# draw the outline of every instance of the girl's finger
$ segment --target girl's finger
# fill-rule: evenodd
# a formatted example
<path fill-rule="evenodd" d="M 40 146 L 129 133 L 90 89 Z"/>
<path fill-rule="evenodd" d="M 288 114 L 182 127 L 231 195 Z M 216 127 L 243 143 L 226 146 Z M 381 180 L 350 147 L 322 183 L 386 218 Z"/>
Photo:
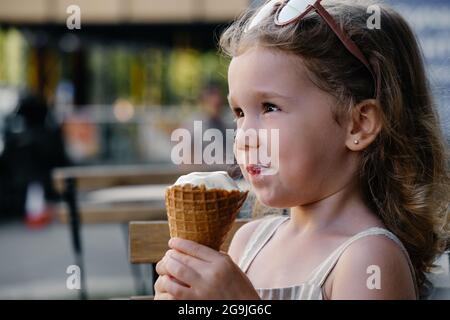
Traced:
<path fill-rule="evenodd" d="M 187 285 L 174 278 L 169 275 L 165 275 L 163 276 L 159 276 L 156 281 L 154 287 L 155 295 L 158 294 L 160 294 L 166 292 L 166 290 L 164 286 L 164 277 L 168 277 L 173 281 L 183 286 L 188 287 Z"/>
<path fill-rule="evenodd" d="M 168 275 L 170 279 L 178 283 L 183 286 L 188 287 L 190 286 L 182 282 L 174 277 L 170 275 Z"/>
<path fill-rule="evenodd" d="M 166 256 L 162 257 L 164 258 L 158 262 L 156 266 L 156 272 L 157 272 L 159 276 L 167 275 L 173 279 L 174 281 L 178 281 L 179 283 L 180 284 L 188 287 L 188 285 L 178 280 L 172 276 L 170 275 L 165 266 L 165 264 L 167 260 L 167 254 L 166 252 Z M 173 251 L 175 250 L 171 250 L 169 251 Z"/>
<path fill-rule="evenodd" d="M 189 255 L 200 259 L 209 262 L 213 261 L 216 256 L 220 253 L 208 247 L 189 240 L 174 237 L 169 240 L 169 247 L 176 250 L 181 251 Z"/>
<path fill-rule="evenodd" d="M 169 274 L 186 285 L 191 286 L 199 281 L 200 275 L 193 269 L 189 266 L 186 265 L 170 255 L 168 255 L 166 263 L 165 262 L 165 267 L 168 273 Z"/>
<path fill-rule="evenodd" d="M 167 274 L 167 269 L 166 271 L 165 265 L 166 257 L 163 257 L 163 259 L 159 261 L 156 265 L 155 271 L 161 276 Z"/>
<path fill-rule="evenodd" d="M 160 293 L 165 292 L 165 290 L 163 282 L 163 278 L 166 277 L 167 277 L 167 275 L 163 275 L 158 277 L 154 285 L 154 289 L 155 293 Z"/>
<path fill-rule="evenodd" d="M 163 276 L 162 282 L 163 282 L 162 286 L 165 288 L 165 292 L 169 293 L 171 295 L 176 299 L 185 299 L 189 296 L 189 292 L 191 289 L 187 287 L 181 285 L 169 277 L 167 276 Z"/>
<path fill-rule="evenodd" d="M 160 293 L 155 295 L 154 299 L 157 300 L 175 300 L 175 298 L 170 294 L 166 292 L 162 293 Z"/>
<path fill-rule="evenodd" d="M 171 249 L 167 251 L 166 256 L 167 260 L 169 257 L 175 259 L 189 267 L 195 270 L 202 270 L 207 267 L 208 264 L 211 264 L 208 262 L 180 251 L 173 249 Z"/>

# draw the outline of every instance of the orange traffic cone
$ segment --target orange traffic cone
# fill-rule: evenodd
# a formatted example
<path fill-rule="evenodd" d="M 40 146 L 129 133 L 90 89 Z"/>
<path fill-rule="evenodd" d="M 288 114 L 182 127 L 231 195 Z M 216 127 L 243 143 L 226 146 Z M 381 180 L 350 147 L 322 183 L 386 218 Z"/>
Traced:
<path fill-rule="evenodd" d="M 51 211 L 50 207 L 46 204 L 45 199 L 44 190 L 41 184 L 37 182 L 33 182 L 28 185 L 25 207 L 26 211 L 26 226 L 32 229 L 36 229 L 41 228 L 49 224 L 51 220 Z"/>

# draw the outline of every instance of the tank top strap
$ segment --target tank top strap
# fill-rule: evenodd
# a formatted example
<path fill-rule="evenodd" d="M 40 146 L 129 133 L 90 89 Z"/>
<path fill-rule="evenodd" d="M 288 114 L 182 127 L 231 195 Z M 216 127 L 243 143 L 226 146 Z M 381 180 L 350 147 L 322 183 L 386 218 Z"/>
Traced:
<path fill-rule="evenodd" d="M 401 249 L 404 253 L 407 259 L 408 264 L 414 281 L 416 297 L 418 297 L 419 293 L 416 280 L 415 272 L 408 253 L 406 249 L 400 240 L 393 233 L 386 229 L 378 227 L 372 227 L 357 234 L 353 236 L 347 240 L 341 245 L 320 265 L 315 270 L 315 271 L 307 281 L 308 283 L 318 285 L 316 286 L 322 287 L 326 280 L 329 274 L 332 270 L 336 264 L 340 257 L 351 244 L 358 240 L 367 236 L 376 235 L 383 235 L 387 237 L 399 245 Z"/>
<path fill-rule="evenodd" d="M 239 261 L 239 266 L 244 273 L 246 272 L 249 267 L 251 263 L 259 252 L 273 235 L 280 225 L 290 217 L 288 216 L 281 216 L 278 215 L 274 216 L 270 216 L 264 217 L 260 223 L 256 228 L 250 238 Z"/>

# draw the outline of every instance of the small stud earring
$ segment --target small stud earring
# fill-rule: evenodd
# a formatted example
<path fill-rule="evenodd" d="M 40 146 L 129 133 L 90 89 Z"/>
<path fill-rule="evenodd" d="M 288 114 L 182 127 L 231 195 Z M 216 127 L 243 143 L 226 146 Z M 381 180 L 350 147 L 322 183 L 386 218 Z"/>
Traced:
<path fill-rule="evenodd" d="M 356 140 L 355 138 L 354 143 L 355 144 L 357 144 L 355 145 L 359 144 L 359 140 Z"/>

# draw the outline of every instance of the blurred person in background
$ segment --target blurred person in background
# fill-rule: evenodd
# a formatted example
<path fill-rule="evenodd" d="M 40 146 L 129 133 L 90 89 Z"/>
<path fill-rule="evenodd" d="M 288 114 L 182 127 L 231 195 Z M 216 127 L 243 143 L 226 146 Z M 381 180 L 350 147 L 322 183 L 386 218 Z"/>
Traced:
<path fill-rule="evenodd" d="M 50 203 L 56 200 L 57 196 L 52 186 L 51 175 L 52 168 L 69 165 L 69 161 L 65 151 L 62 133 L 58 124 L 44 99 L 34 94 L 27 92 L 20 97 L 16 110 L 6 118 L 3 132 L 5 144 L 3 152 L 0 156 L 0 219 L 13 219 L 25 216 L 28 227 L 36 227 L 45 225 L 51 220 Z"/>
<path fill-rule="evenodd" d="M 211 83 L 203 88 L 198 98 L 198 110 L 190 115 L 190 117 L 181 123 L 180 127 L 189 130 L 191 137 L 191 148 L 190 153 L 183 154 L 183 161 L 185 165 L 194 164 L 194 160 L 195 146 L 201 145 L 202 156 L 201 158 L 203 165 L 205 162 L 205 151 L 209 156 L 212 146 L 222 145 L 223 157 L 216 157 L 215 152 L 217 149 L 212 153 L 213 159 L 221 162 L 212 163 L 217 165 L 225 164 L 227 147 L 226 134 L 226 129 L 233 129 L 233 125 L 232 121 L 228 119 L 224 113 L 225 101 L 224 94 L 218 85 Z M 211 141 L 205 141 L 205 132 L 209 129 L 217 129 L 220 133 L 222 137 L 221 141 L 216 142 L 216 133 L 214 133 Z M 232 153 L 232 141 L 228 141 L 229 143 L 228 150 Z M 211 144 L 214 144 L 206 150 L 205 150 Z M 200 159 L 198 154 L 197 159 Z"/>
<path fill-rule="evenodd" d="M 203 115 L 198 119 L 193 120 L 202 120 L 202 127 L 203 135 L 207 129 L 215 129 L 219 130 L 223 138 L 221 142 L 223 149 L 223 164 L 226 160 L 227 145 L 226 136 L 226 129 L 233 129 L 233 123 L 229 123 L 225 117 L 224 113 L 225 107 L 225 100 L 224 95 L 219 86 L 213 83 L 206 85 L 200 94 L 199 105 Z M 213 142 L 210 141 L 203 141 L 203 146 L 202 150 L 204 151 L 206 146 Z M 232 142 L 228 149 L 232 153 Z"/>
<path fill-rule="evenodd" d="M 217 86 L 213 84 L 210 84 L 203 89 L 200 96 L 200 106 L 205 115 L 203 131 L 204 130 L 211 128 L 219 129 L 222 134 L 225 137 L 226 130 L 228 127 L 223 117 L 224 105 L 225 101 L 221 89 Z"/>

